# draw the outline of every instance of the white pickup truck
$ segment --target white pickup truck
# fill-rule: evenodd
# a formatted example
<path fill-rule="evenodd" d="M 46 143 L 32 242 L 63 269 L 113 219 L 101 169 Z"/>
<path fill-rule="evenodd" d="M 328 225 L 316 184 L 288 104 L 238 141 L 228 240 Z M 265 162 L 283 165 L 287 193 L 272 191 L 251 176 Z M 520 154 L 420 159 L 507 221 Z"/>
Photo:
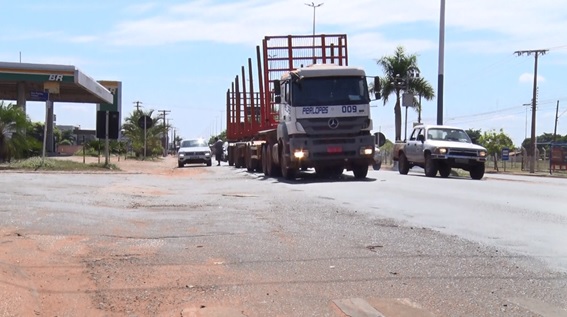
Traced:
<path fill-rule="evenodd" d="M 394 161 L 398 161 L 398 167 L 399 173 L 404 175 L 408 173 L 411 167 L 416 166 L 424 168 L 426 176 L 431 177 L 435 177 L 439 171 L 441 177 L 445 178 L 449 176 L 452 168 L 460 168 L 469 172 L 472 179 L 478 180 L 483 178 L 485 170 L 485 165 L 487 150 L 483 147 L 472 143 L 467 133 L 462 129 L 454 127 L 430 125 L 415 126 L 408 141 L 403 142 L 399 142 L 394 145 Z"/>

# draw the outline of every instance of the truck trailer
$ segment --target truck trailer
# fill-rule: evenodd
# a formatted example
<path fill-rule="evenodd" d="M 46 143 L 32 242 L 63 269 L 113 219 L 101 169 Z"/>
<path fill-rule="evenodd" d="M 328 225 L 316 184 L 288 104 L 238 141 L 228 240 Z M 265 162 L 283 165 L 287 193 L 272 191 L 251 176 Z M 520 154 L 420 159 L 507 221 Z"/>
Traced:
<path fill-rule="evenodd" d="M 252 60 L 248 58 L 248 81 L 243 66 L 240 79 L 237 75 L 226 95 L 228 156 L 229 165 L 246 168 L 250 171 L 262 172 L 267 176 L 282 176 L 287 179 L 293 179 L 298 176 L 298 171 L 314 168 L 317 174 L 326 177 L 338 177 L 345 170 L 352 170 L 355 178 L 365 178 L 369 167 L 374 161 L 375 139 L 371 132 L 370 99 L 366 75 L 363 69 L 348 66 L 347 36 L 343 34 L 331 35 L 310 35 L 266 36 L 262 42 L 262 48 L 256 47 L 258 85 L 256 89 L 252 66 Z M 374 77 L 375 98 L 379 99 L 379 79 Z"/>

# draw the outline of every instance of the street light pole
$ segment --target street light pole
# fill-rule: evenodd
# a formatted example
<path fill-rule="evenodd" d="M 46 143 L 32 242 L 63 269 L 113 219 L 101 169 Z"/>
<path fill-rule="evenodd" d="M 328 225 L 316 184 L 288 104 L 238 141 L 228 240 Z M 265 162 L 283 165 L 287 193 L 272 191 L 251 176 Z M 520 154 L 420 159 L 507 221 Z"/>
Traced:
<path fill-rule="evenodd" d="M 313 1 L 311 4 L 305 3 L 305 5 L 313 8 L 313 20 L 312 35 L 313 37 L 312 42 L 313 40 L 312 47 L 312 54 L 314 64 L 316 63 L 315 56 L 315 24 L 316 12 L 316 8 L 317 8 L 323 5 L 324 3 L 315 4 Z"/>

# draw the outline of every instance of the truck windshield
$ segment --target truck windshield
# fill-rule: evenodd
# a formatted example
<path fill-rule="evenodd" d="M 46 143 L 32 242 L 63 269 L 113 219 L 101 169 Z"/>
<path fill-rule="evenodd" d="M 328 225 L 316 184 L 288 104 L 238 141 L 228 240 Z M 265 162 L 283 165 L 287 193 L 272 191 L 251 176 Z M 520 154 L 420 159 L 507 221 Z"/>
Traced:
<path fill-rule="evenodd" d="M 441 128 L 432 128 L 428 130 L 428 139 L 433 140 L 437 140 L 454 141 L 459 142 L 472 143 L 467 133 L 461 129 Z"/>
<path fill-rule="evenodd" d="M 360 104 L 369 103 L 369 95 L 365 77 L 315 77 L 313 78 L 304 78 L 299 81 L 294 81 L 292 88 L 292 106 L 336 105 Z"/>

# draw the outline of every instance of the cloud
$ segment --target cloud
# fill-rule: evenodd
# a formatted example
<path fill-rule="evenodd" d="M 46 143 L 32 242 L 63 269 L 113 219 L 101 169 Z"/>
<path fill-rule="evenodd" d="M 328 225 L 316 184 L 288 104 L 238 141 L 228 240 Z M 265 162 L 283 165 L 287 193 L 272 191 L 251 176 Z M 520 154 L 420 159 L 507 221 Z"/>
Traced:
<path fill-rule="evenodd" d="M 87 35 L 83 36 L 77 36 L 69 38 L 69 42 L 81 44 L 95 42 L 99 39 L 98 38 L 97 36 L 90 36 Z"/>
<path fill-rule="evenodd" d="M 55 110 L 60 111 L 64 110 L 66 112 L 86 113 L 90 113 L 89 114 L 93 112 L 94 106 L 91 104 L 85 104 L 65 103 L 58 103 L 56 107 L 57 109 Z"/>
<path fill-rule="evenodd" d="M 521 83 L 533 83 L 534 75 L 533 73 L 524 73 L 522 74 L 521 74 L 518 80 Z M 537 81 L 538 83 L 542 83 L 545 82 L 545 78 L 543 76 L 539 75 L 537 77 Z"/>

